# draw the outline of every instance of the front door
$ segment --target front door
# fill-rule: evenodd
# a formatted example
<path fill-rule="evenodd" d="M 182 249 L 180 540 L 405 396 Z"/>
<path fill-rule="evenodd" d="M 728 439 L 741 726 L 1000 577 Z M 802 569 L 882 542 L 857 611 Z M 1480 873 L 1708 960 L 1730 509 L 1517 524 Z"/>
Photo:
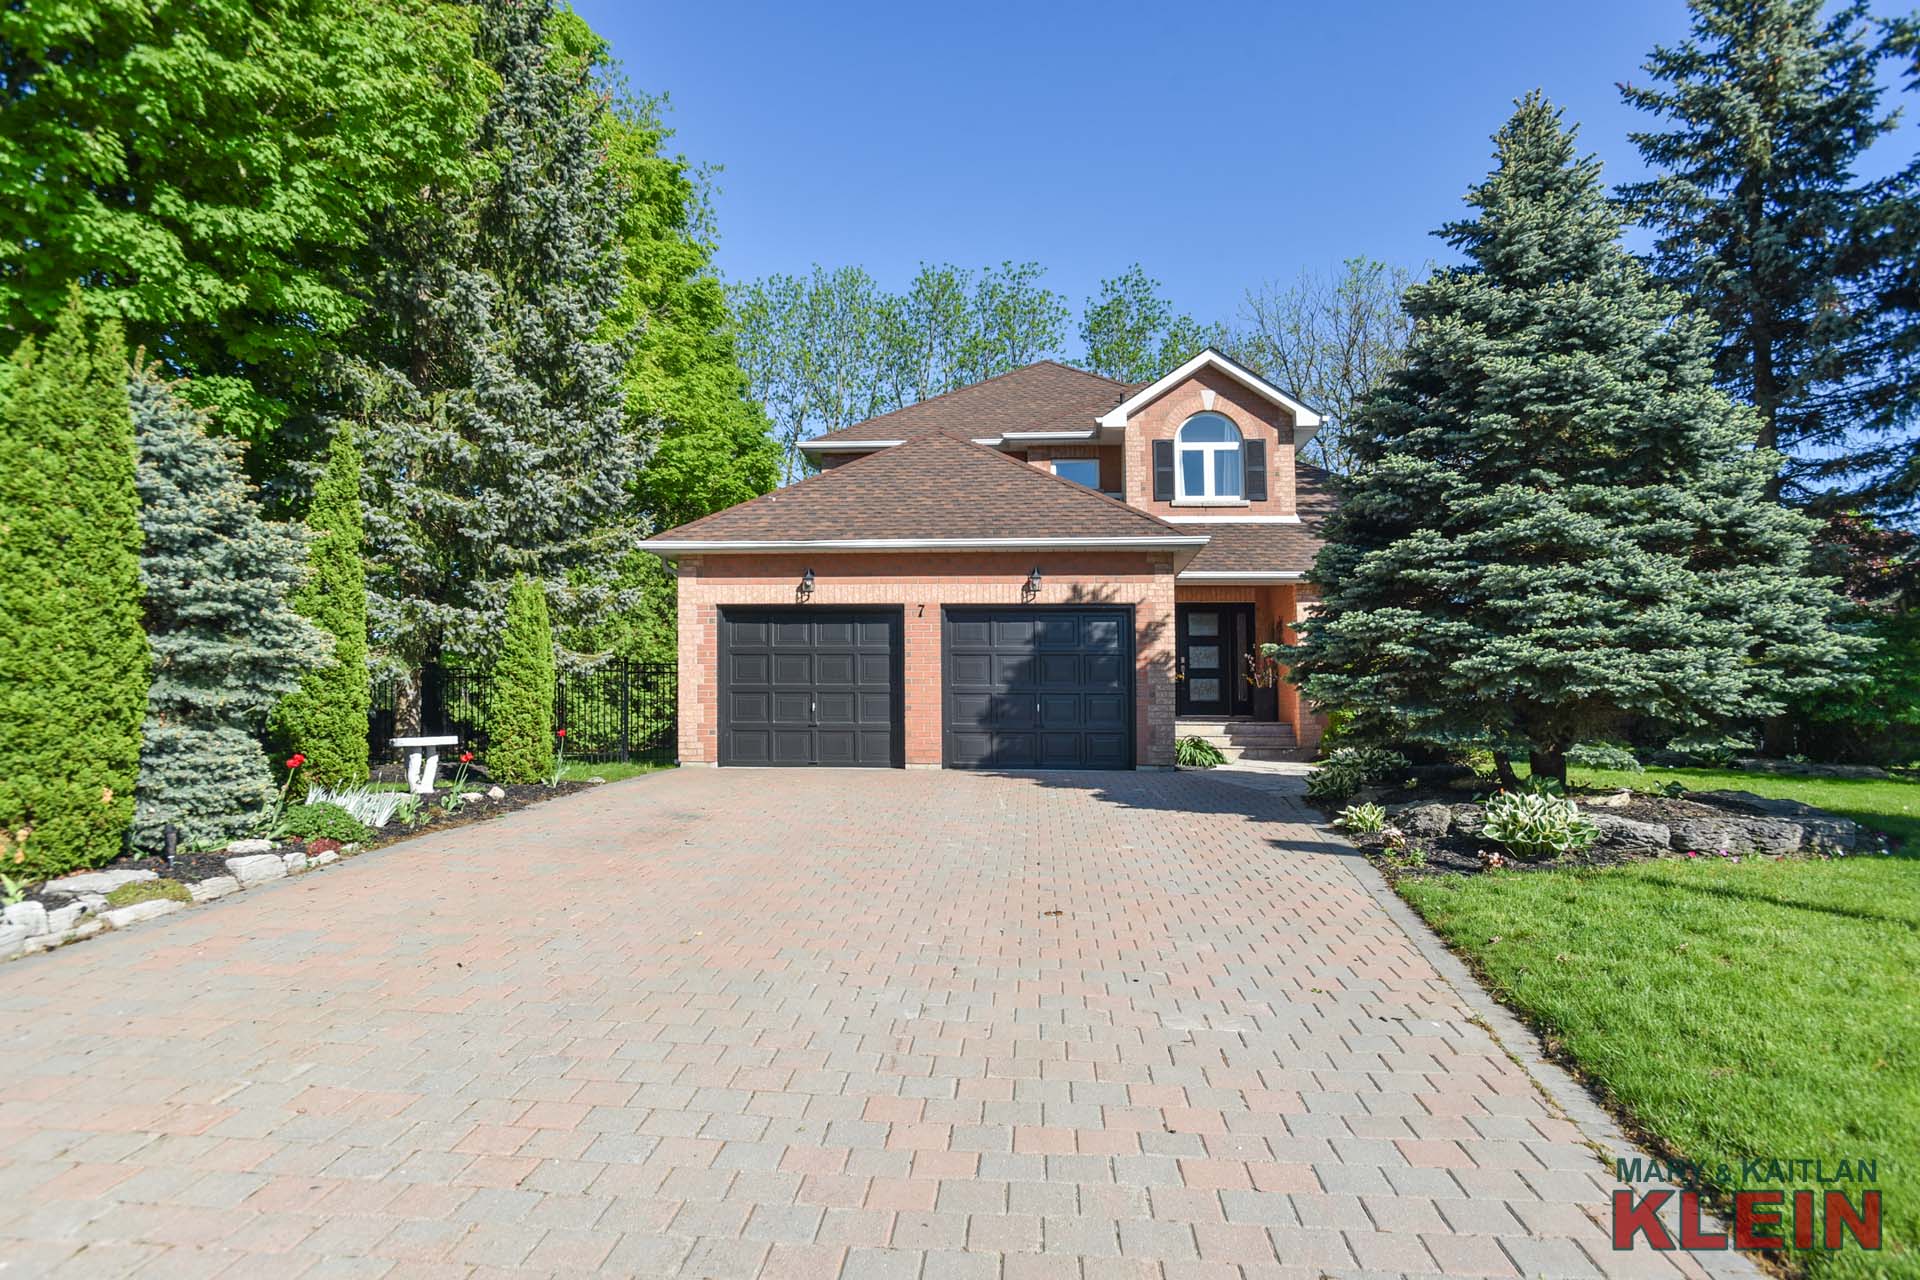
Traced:
<path fill-rule="evenodd" d="M 1251 700 L 1244 676 L 1244 654 L 1250 650 L 1253 609 L 1250 605 L 1177 605 L 1176 609 L 1176 714 L 1199 716 L 1244 714 L 1250 710 Z"/>

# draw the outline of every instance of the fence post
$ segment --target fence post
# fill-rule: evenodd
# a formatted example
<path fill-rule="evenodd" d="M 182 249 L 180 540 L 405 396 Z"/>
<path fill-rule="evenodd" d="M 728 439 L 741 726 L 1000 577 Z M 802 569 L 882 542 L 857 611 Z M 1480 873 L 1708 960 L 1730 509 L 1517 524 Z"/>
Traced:
<path fill-rule="evenodd" d="M 620 729 L 619 733 L 620 749 L 619 759 L 623 763 L 628 762 L 630 757 L 630 716 L 631 662 L 623 658 L 620 662 Z"/>

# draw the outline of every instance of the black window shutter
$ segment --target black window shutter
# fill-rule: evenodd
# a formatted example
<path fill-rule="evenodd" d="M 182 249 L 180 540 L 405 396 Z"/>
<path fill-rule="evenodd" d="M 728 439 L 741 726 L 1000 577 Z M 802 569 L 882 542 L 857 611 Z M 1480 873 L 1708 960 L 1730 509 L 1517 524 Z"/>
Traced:
<path fill-rule="evenodd" d="M 1245 471 L 1246 493 L 1247 500 L 1255 502 L 1266 500 L 1268 495 L 1266 448 L 1265 441 L 1249 440 L 1243 444 Z"/>
<path fill-rule="evenodd" d="M 1153 441 L 1153 497 L 1155 501 L 1173 502 L 1175 495 L 1174 457 L 1175 453 L 1174 442 L 1169 439 Z"/>

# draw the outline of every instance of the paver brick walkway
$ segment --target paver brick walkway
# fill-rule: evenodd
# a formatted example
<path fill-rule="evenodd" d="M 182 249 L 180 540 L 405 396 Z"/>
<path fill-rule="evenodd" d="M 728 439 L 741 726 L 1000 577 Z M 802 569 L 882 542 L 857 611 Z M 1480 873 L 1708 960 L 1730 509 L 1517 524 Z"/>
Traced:
<path fill-rule="evenodd" d="M 961 774 L 690 770 L 638 780 L 380 852 L 326 872 L 0 969 L 0 1276 L 460 1276 L 581 1274 L 1026 1280 L 1030 1277 L 1225 1279 L 1389 1273 L 1506 1276 L 1672 1275 L 1687 1262 L 1608 1249 L 1605 1171 L 1355 878 L 1349 851 L 1317 833 L 1288 799 L 1194 773 L 996 777 Z"/>

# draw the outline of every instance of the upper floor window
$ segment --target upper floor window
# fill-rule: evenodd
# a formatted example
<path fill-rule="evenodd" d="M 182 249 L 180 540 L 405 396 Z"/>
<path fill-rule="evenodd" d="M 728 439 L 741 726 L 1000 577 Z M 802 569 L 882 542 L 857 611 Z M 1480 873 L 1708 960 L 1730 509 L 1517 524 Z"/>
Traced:
<path fill-rule="evenodd" d="M 1096 490 L 1100 489 L 1100 465 L 1097 459 L 1084 458 L 1082 459 L 1056 459 L 1051 463 L 1053 475 Z"/>
<path fill-rule="evenodd" d="M 1176 473 L 1178 477 L 1177 498 L 1181 500 L 1233 501 L 1243 499 L 1242 437 L 1229 418 L 1214 412 L 1203 412 L 1187 420 L 1176 434 Z"/>

